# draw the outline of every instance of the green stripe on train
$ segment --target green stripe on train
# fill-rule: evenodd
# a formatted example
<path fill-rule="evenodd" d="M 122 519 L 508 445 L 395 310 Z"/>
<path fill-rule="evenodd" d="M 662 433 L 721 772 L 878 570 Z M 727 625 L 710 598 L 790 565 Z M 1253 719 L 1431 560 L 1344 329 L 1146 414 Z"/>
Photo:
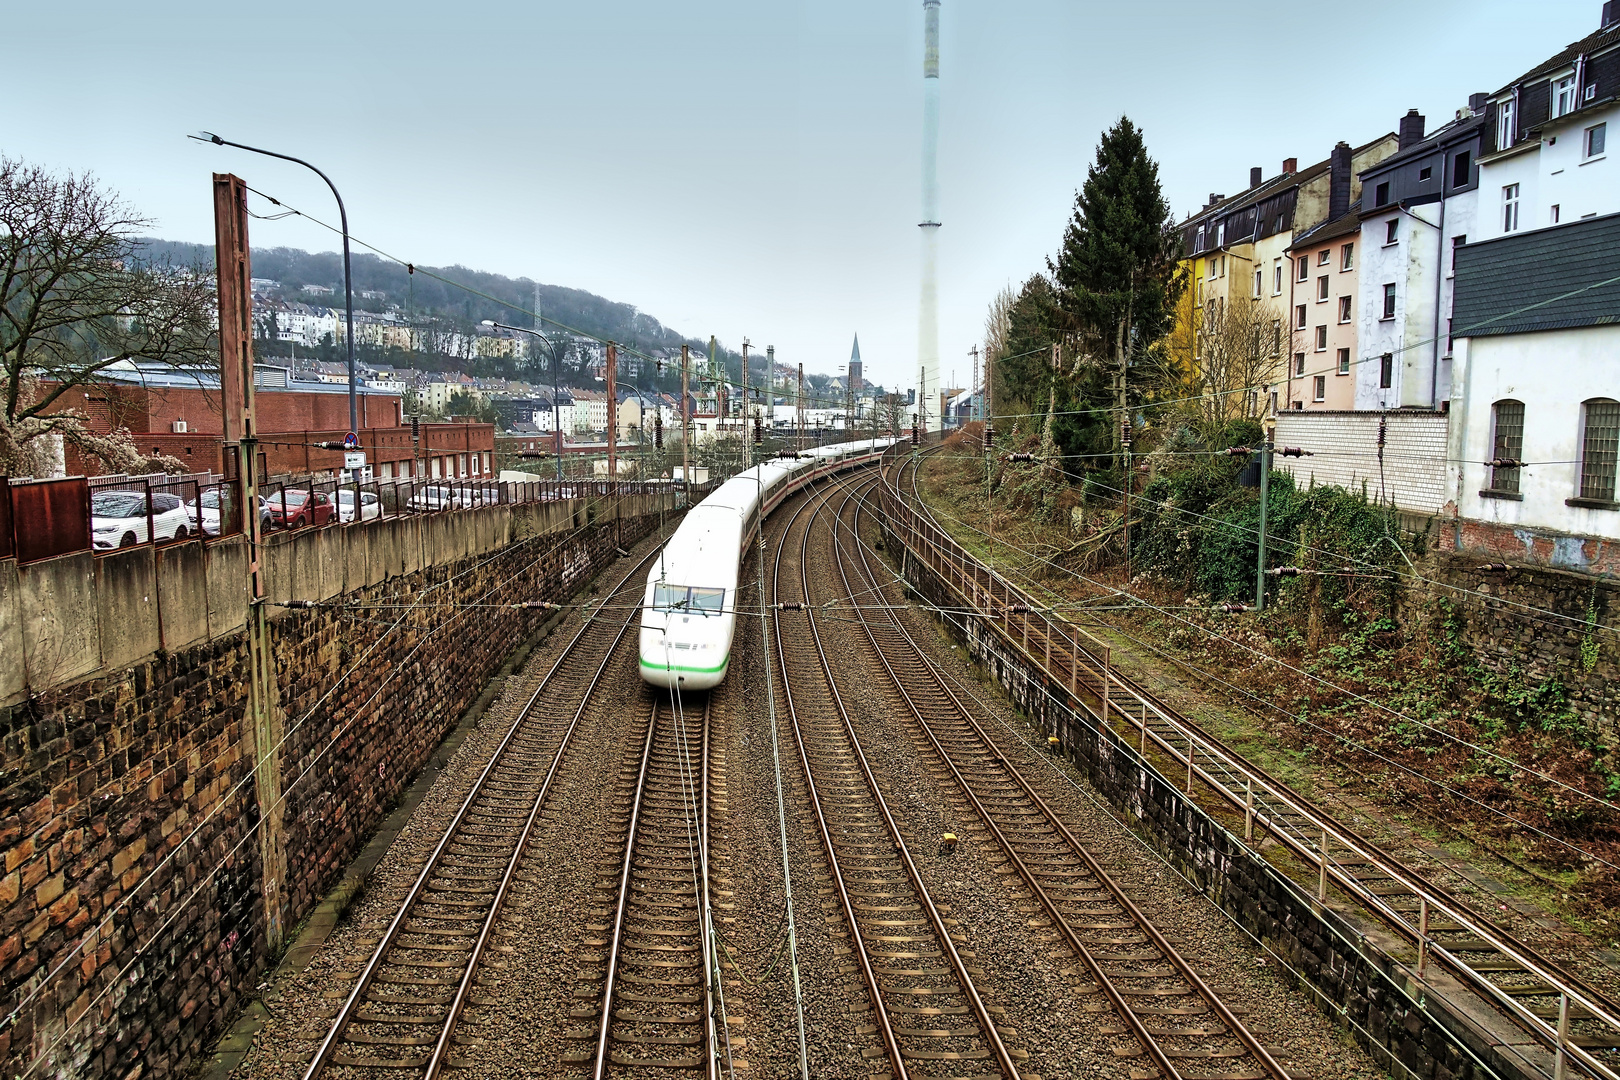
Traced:
<path fill-rule="evenodd" d="M 651 671 L 664 671 L 687 672 L 698 674 L 711 674 L 725 670 L 729 663 L 729 655 L 717 665 L 712 667 L 695 667 L 671 664 L 658 664 L 650 663 L 644 659 L 639 660 L 641 668 Z"/>

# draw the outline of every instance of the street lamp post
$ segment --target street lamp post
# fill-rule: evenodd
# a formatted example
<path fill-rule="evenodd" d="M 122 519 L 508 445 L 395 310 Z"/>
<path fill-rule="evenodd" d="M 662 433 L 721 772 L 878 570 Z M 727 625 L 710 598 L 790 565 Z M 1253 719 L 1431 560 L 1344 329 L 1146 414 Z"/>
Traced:
<path fill-rule="evenodd" d="M 349 418 L 350 430 L 358 435 L 360 428 L 357 401 L 357 377 L 353 315 L 350 239 L 345 207 L 340 194 L 331 180 L 323 171 L 303 159 L 226 140 L 216 134 L 205 131 L 188 137 L 198 141 L 210 142 L 216 145 L 229 146 L 299 164 L 316 173 L 328 186 L 338 204 L 343 248 L 344 286 L 345 291 Z M 357 486 L 361 481 L 361 470 L 354 469 L 351 478 Z"/>
<path fill-rule="evenodd" d="M 554 387 L 553 388 L 552 405 L 554 417 L 553 434 L 556 456 L 557 477 L 559 482 L 564 480 L 562 458 L 562 435 L 560 425 L 560 359 L 555 342 L 538 330 L 499 323 L 492 320 L 482 320 L 481 325 L 489 327 L 528 334 L 542 342 L 552 361 Z"/>

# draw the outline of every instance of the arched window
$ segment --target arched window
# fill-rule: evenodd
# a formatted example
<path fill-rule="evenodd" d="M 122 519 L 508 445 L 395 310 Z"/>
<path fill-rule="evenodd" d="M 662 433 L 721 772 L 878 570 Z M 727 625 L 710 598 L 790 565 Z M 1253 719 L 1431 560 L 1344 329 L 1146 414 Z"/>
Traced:
<path fill-rule="evenodd" d="M 1522 461 L 1523 444 L 1524 403 L 1514 400 L 1501 400 L 1492 405 L 1492 450 L 1491 457 L 1493 461 Z M 1492 465 L 1489 488 L 1494 491 L 1509 493 L 1519 493 L 1520 469 L 1518 465 Z"/>
<path fill-rule="evenodd" d="M 1620 403 L 1612 399 L 1600 398 L 1583 401 L 1583 430 L 1581 448 L 1580 498 L 1612 502 L 1615 498 L 1617 452 L 1620 448 Z"/>

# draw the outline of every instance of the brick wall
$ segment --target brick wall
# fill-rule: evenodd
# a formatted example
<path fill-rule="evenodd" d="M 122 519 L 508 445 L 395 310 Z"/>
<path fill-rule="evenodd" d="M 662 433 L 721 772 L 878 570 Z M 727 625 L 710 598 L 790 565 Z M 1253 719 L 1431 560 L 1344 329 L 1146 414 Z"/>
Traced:
<path fill-rule="evenodd" d="M 1276 417 L 1275 445 L 1298 447 L 1314 452 L 1312 457 L 1275 459 L 1275 468 L 1291 473 L 1300 487 L 1329 484 L 1365 494 L 1376 502 L 1382 493 L 1400 509 L 1430 515 L 1439 513 L 1445 502 L 1447 435 L 1447 415 L 1433 412 L 1285 411 Z M 1384 465 L 1381 473 L 1378 452 L 1379 423 L 1385 423 Z"/>
<path fill-rule="evenodd" d="M 254 733 L 245 719 L 246 647 L 239 628 L 228 633 L 181 650 L 163 651 L 91 678 L 43 690 L 0 712 L 0 844 L 6 859 L 0 886 L 0 979 L 7 1018 L 0 1030 L 0 1062 L 10 1076 L 22 1073 L 37 1054 L 50 1055 L 33 1077 L 177 1077 L 208 1047 L 253 987 L 267 960 L 264 877 L 256 833 L 260 815 L 252 774 Z M 507 655 L 540 624 L 544 611 L 445 607 L 443 602 L 563 600 L 615 558 L 615 546 L 635 543 L 661 524 L 652 513 L 524 538 L 346 591 L 348 602 L 396 605 L 429 598 L 433 607 L 290 611 L 270 625 L 284 741 L 277 759 L 284 800 L 276 819 L 284 840 L 286 886 L 270 899 L 289 928 L 312 908 Z M 485 519 L 469 512 L 446 516 L 435 528 L 473 530 Z"/>

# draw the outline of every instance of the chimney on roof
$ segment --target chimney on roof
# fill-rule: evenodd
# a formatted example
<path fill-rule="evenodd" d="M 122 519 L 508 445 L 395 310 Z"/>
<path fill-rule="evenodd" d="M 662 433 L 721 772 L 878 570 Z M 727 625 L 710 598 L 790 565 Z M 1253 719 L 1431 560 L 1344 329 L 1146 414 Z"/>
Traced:
<path fill-rule="evenodd" d="M 1224 198 L 1224 195 L 1214 193 L 1210 193 L 1207 206 L 1211 206 L 1220 201 Z"/>
<path fill-rule="evenodd" d="M 1414 108 L 1409 110 L 1405 116 L 1401 118 L 1398 128 L 1398 149 L 1403 150 L 1422 141 L 1425 131 L 1425 117 Z"/>
<path fill-rule="evenodd" d="M 1352 153 L 1349 144 L 1341 140 L 1331 151 L 1329 161 L 1330 183 L 1328 221 L 1336 220 L 1348 213 L 1350 204 L 1352 173 Z"/>
<path fill-rule="evenodd" d="M 1256 188 L 1262 183 L 1263 171 L 1262 167 L 1251 167 L 1249 185 L 1250 189 Z"/>
<path fill-rule="evenodd" d="M 1285 174 L 1292 174 L 1297 172 L 1297 158 L 1291 157 L 1283 160 L 1282 171 Z"/>
<path fill-rule="evenodd" d="M 1607 0 L 1602 7 L 1600 30 L 1606 29 L 1620 20 L 1620 4 L 1613 0 Z"/>

